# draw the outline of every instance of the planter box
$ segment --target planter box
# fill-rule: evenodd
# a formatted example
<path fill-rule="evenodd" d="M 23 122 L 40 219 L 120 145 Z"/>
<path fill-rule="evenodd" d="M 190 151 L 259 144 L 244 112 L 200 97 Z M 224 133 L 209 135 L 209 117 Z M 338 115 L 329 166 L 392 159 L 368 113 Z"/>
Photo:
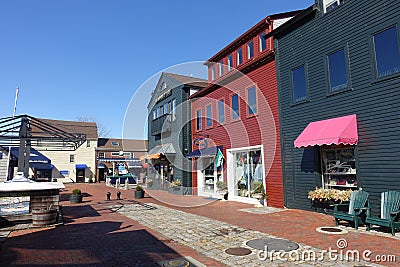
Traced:
<path fill-rule="evenodd" d="M 145 191 L 142 190 L 138 191 L 135 190 L 134 197 L 135 195 L 135 199 L 139 199 L 144 198 Z"/>
<path fill-rule="evenodd" d="M 73 203 L 82 203 L 83 199 L 83 195 L 82 194 L 78 194 L 76 195 L 72 194 L 71 196 L 70 194 L 70 202 Z"/>

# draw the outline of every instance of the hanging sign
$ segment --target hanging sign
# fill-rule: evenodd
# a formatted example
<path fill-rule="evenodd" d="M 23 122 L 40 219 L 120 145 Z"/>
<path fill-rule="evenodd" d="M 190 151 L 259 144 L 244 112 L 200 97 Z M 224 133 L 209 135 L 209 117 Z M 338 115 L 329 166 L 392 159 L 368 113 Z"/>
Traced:
<path fill-rule="evenodd" d="M 199 149 L 207 148 L 208 147 L 208 143 L 207 138 L 197 138 L 193 140 L 193 145 L 199 147 Z"/>

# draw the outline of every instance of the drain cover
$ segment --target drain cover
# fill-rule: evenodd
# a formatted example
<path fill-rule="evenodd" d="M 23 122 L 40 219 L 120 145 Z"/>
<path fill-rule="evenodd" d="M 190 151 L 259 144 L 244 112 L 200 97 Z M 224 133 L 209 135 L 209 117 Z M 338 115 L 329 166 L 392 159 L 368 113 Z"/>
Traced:
<path fill-rule="evenodd" d="M 278 251 L 290 251 L 295 250 L 299 248 L 299 246 L 297 243 L 287 240 L 275 238 L 266 238 L 262 239 L 256 239 L 246 242 L 246 245 L 255 249 L 261 250 L 265 250 L 266 246 L 269 251 L 273 250 Z"/>
<path fill-rule="evenodd" d="M 225 253 L 232 255 L 239 256 L 243 256 L 251 254 L 252 251 L 250 249 L 239 247 L 233 247 L 235 248 L 230 248 L 226 250 L 225 249 Z"/>
<path fill-rule="evenodd" d="M 173 259 L 175 260 L 170 260 L 162 264 L 164 265 L 161 266 L 166 267 L 188 267 L 190 266 L 190 262 L 184 259 Z"/>
<path fill-rule="evenodd" d="M 348 233 L 348 231 L 344 229 L 337 227 L 320 227 L 316 228 L 316 231 L 321 233 L 332 234 L 344 234 Z"/>

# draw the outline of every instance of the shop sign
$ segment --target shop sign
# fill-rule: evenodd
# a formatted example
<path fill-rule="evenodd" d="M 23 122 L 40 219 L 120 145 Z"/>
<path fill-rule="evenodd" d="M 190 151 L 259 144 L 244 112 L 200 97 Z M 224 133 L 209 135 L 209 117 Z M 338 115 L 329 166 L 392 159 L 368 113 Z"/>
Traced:
<path fill-rule="evenodd" d="M 208 142 L 207 138 L 197 138 L 193 140 L 193 145 L 199 147 L 199 149 L 203 149 L 208 147 Z"/>
<path fill-rule="evenodd" d="M 30 196 L 23 196 L 19 197 L 1 197 L 0 200 L 0 216 L 15 215 L 25 214 L 29 214 L 29 212 Z"/>

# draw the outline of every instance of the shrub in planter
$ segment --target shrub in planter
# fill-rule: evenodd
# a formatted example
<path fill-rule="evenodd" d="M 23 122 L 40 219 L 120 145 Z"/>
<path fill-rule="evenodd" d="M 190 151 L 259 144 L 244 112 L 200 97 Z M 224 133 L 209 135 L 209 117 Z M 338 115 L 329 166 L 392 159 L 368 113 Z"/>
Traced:
<path fill-rule="evenodd" d="M 135 198 L 137 199 L 144 198 L 144 193 L 145 193 L 142 187 L 138 185 L 137 187 L 136 185 L 135 194 Z"/>
<path fill-rule="evenodd" d="M 80 189 L 74 189 L 72 192 L 71 196 L 70 197 L 70 202 L 73 203 L 82 203 L 83 197 L 83 196 Z"/>
<path fill-rule="evenodd" d="M 88 183 L 89 181 L 89 183 L 93 183 L 93 174 L 91 173 L 89 177 Z"/>

